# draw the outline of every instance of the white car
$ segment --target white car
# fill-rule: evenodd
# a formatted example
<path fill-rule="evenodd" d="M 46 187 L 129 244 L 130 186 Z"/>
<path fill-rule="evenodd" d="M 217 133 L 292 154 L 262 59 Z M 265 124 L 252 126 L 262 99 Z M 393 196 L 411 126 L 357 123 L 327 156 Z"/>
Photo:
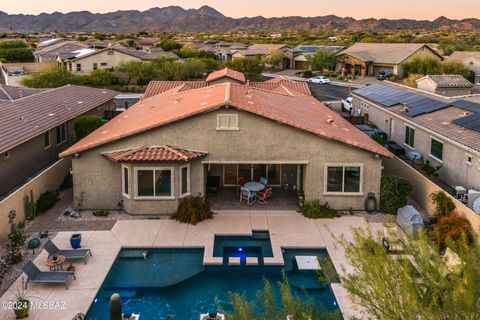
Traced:
<path fill-rule="evenodd" d="M 351 112 L 352 108 L 352 97 L 349 97 L 343 100 L 342 98 L 342 102 L 341 107 L 342 112 Z"/>
<path fill-rule="evenodd" d="M 330 79 L 324 76 L 314 76 L 316 77 L 309 78 L 308 81 L 309 83 L 313 83 L 324 84 L 330 83 Z"/>

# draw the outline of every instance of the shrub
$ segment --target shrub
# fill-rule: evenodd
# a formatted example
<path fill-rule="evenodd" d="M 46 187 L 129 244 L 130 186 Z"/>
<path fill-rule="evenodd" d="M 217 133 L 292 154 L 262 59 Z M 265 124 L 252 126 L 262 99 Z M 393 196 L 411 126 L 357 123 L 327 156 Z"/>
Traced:
<path fill-rule="evenodd" d="M 427 161 L 422 161 L 421 168 L 425 173 L 427 176 L 432 177 L 438 177 L 439 175 L 438 171 L 440 170 L 442 166 L 433 166 L 430 160 L 425 160 Z"/>
<path fill-rule="evenodd" d="M 385 145 L 387 142 L 384 136 L 378 133 L 374 133 L 371 137 L 372 139 L 381 145 Z"/>
<path fill-rule="evenodd" d="M 342 75 L 339 75 L 337 78 L 338 80 L 342 81 L 346 78 Z"/>
<path fill-rule="evenodd" d="M 442 191 L 439 191 L 430 195 L 430 198 L 435 205 L 435 215 L 439 218 L 451 213 L 456 207 L 452 199 Z"/>
<path fill-rule="evenodd" d="M 174 219 L 178 221 L 195 225 L 199 222 L 204 220 L 213 218 L 213 213 L 211 210 L 211 205 L 205 198 L 200 196 L 190 197 L 182 199 L 179 204 L 177 211 L 172 217 Z"/>
<path fill-rule="evenodd" d="M 39 213 L 43 213 L 53 207 L 55 203 L 59 200 L 58 195 L 58 193 L 53 191 L 47 191 L 43 193 L 42 193 L 37 201 L 37 212 Z"/>
<path fill-rule="evenodd" d="M 317 199 L 308 201 L 301 207 L 299 211 L 307 218 L 313 219 L 326 218 L 334 218 L 340 216 L 337 211 L 329 206 L 328 202 L 323 204 Z"/>
<path fill-rule="evenodd" d="M 62 190 L 68 189 L 73 187 L 73 178 L 71 173 L 67 173 L 64 178 L 59 188 Z"/>
<path fill-rule="evenodd" d="M 13 247 L 17 247 L 23 245 L 26 239 L 26 237 L 22 229 L 17 229 L 13 231 L 8 235 L 8 239 L 9 239 L 11 244 Z"/>
<path fill-rule="evenodd" d="M 405 85 L 413 88 L 417 88 L 417 85 L 416 80 L 417 80 L 423 77 L 423 75 L 419 74 L 412 74 L 407 77 L 409 78 L 404 79 L 403 82 Z"/>
<path fill-rule="evenodd" d="M 103 209 L 105 210 L 100 210 L 93 212 L 93 215 L 97 217 L 106 217 L 110 214 L 109 210 L 107 210 Z"/>
<path fill-rule="evenodd" d="M 457 246 L 460 248 L 464 247 L 465 245 L 469 246 L 473 244 L 474 238 L 473 232 L 471 226 L 469 222 L 466 218 L 459 216 L 455 211 L 440 218 L 434 227 L 431 233 L 431 237 L 433 241 L 437 244 L 441 252 L 445 250 L 448 245 L 449 241 L 453 242 Z"/>
<path fill-rule="evenodd" d="M 102 118 L 98 116 L 94 115 L 91 115 L 87 116 L 82 116 L 75 120 L 74 125 L 77 140 L 78 139 L 79 140 L 85 137 L 103 125 Z"/>
<path fill-rule="evenodd" d="M 303 72 L 303 77 L 305 78 L 309 78 L 313 77 L 313 72 L 309 70 Z"/>
<path fill-rule="evenodd" d="M 407 196 L 412 192 L 412 187 L 410 183 L 406 180 L 395 176 L 388 175 L 382 177 L 381 181 L 380 202 L 380 208 L 383 212 L 392 214 L 396 214 L 397 210 L 402 207 L 406 205 L 407 201 Z"/>

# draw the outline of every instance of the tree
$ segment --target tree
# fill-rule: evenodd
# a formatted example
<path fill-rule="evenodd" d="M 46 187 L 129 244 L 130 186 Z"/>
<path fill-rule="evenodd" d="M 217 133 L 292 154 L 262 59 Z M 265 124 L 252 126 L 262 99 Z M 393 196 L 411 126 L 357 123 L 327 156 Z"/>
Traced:
<path fill-rule="evenodd" d="M 414 56 L 411 60 L 404 62 L 401 66 L 405 75 L 408 76 L 411 74 L 429 75 L 433 75 L 442 74 L 442 66 L 441 62 L 437 59 L 431 56 Z"/>
<path fill-rule="evenodd" d="M 402 207 L 406 205 L 407 201 L 406 197 L 410 194 L 412 190 L 412 185 L 406 180 L 395 176 L 387 175 L 382 177 L 381 181 L 380 200 L 380 208 L 383 212 L 392 214 L 396 214 L 397 210 Z"/>
<path fill-rule="evenodd" d="M 83 139 L 85 137 L 103 125 L 103 122 L 101 117 L 94 115 L 90 115 L 88 116 L 82 116 L 76 119 L 74 123 L 74 127 L 76 135 L 77 140 Z"/>
<path fill-rule="evenodd" d="M 109 70 L 103 69 L 97 69 L 92 71 L 89 75 L 85 75 L 84 82 L 84 84 L 93 86 L 98 87 L 106 87 L 112 85 L 118 84 L 119 80 L 118 76 Z"/>
<path fill-rule="evenodd" d="M 0 60 L 4 60 L 6 62 L 28 62 L 33 61 L 34 56 L 32 50 L 29 45 L 25 42 L 21 40 L 14 40 L 12 41 L 8 41 L 0 42 Z"/>
<path fill-rule="evenodd" d="M 231 61 L 225 62 L 225 66 L 231 69 L 244 73 L 245 77 L 250 80 L 258 80 L 261 76 L 262 72 L 263 72 L 265 67 L 259 58 L 255 57 L 249 57 L 245 58 L 238 58 Z"/>
<path fill-rule="evenodd" d="M 169 39 L 165 39 L 160 43 L 160 47 L 165 51 L 168 51 L 177 50 L 183 47 L 182 46 L 182 45 L 173 40 Z"/>
<path fill-rule="evenodd" d="M 30 74 L 23 78 L 21 82 L 23 86 L 33 88 L 54 88 L 63 86 L 69 84 L 80 84 L 80 79 L 76 76 L 64 68 L 60 67 L 53 67 L 39 72 Z"/>
<path fill-rule="evenodd" d="M 442 62 L 441 66 L 442 68 L 442 73 L 444 74 L 461 75 L 466 78 L 468 79 L 470 76 L 470 71 L 460 62 L 458 61 L 454 61 L 449 60 Z"/>
<path fill-rule="evenodd" d="M 151 63 L 146 62 L 134 61 L 131 61 L 122 63 L 118 66 L 118 71 L 127 73 L 129 77 L 129 84 L 133 77 L 138 85 L 144 85 L 148 84 L 151 80 L 155 78 L 156 74 L 154 67 Z"/>
<path fill-rule="evenodd" d="M 348 263 L 357 270 L 342 277 L 342 284 L 359 302 L 366 310 L 368 319 L 389 320 L 465 319 L 480 319 L 480 269 L 478 263 L 480 256 L 479 245 L 463 250 L 453 249 L 453 256 L 457 256 L 461 262 L 457 265 L 447 263 L 434 247 L 430 246 L 425 236 L 416 241 L 410 241 L 405 248 L 405 254 L 400 256 L 387 254 L 381 243 L 376 240 L 374 235 L 369 231 L 354 229 L 354 243 L 339 240 L 345 250 Z"/>
<path fill-rule="evenodd" d="M 262 62 L 266 65 L 273 70 L 277 70 L 280 67 L 283 60 L 283 52 L 279 50 L 275 50 L 265 57 Z"/>
<path fill-rule="evenodd" d="M 315 71 L 317 70 L 322 71 L 326 69 L 329 70 L 333 69 L 334 66 L 337 61 L 337 56 L 332 50 L 326 49 L 322 50 L 319 50 L 312 55 L 306 57 L 307 61 L 308 66 L 309 65 L 310 69 Z"/>

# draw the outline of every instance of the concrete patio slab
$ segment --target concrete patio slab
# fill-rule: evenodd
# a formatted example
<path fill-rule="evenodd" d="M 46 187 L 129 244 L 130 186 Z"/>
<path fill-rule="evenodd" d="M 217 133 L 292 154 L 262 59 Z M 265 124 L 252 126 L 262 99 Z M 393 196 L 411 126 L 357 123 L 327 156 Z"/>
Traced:
<path fill-rule="evenodd" d="M 120 243 L 122 247 L 152 247 L 162 225 L 165 220 L 124 220 L 122 221 L 118 221 L 111 230 L 113 234 Z"/>

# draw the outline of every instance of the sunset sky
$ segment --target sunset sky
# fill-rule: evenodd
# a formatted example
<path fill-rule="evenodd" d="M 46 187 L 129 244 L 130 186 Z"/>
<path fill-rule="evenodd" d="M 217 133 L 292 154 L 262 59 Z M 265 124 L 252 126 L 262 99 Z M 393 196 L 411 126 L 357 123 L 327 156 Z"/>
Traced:
<path fill-rule="evenodd" d="M 212 6 L 227 16 L 236 17 L 263 15 L 267 17 L 296 15 L 301 16 L 316 16 L 332 14 L 343 17 L 350 16 L 357 18 L 397 18 L 434 19 L 439 16 L 445 16 L 458 19 L 469 17 L 480 18 L 480 0 L 372 0 L 254 0 L 231 1 L 221 0 L 179 0 L 175 1 L 163 0 L 69 0 L 65 1 L 51 0 L 34 1 L 30 0 L 15 0 L 11 1 L 1 0 L 0 10 L 9 13 L 37 14 L 43 12 L 50 13 L 56 11 L 64 12 L 88 10 L 94 12 L 109 12 L 119 10 L 144 10 L 154 7 L 162 7 L 172 5 L 177 5 L 187 8 L 197 8 L 203 5 Z"/>

